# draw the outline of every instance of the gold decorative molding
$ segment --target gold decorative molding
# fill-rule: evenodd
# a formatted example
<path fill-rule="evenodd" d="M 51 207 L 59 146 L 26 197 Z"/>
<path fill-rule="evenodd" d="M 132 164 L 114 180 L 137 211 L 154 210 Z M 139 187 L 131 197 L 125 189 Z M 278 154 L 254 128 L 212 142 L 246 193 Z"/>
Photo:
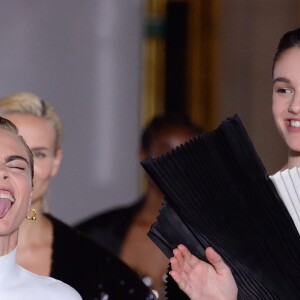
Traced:
<path fill-rule="evenodd" d="M 221 6 L 221 0 L 148 0 L 146 7 L 146 14 L 145 18 L 147 31 L 145 37 L 143 63 L 144 68 L 143 89 L 142 114 L 142 124 L 146 123 L 154 116 L 160 113 L 164 112 L 165 96 L 165 52 L 164 23 L 166 16 L 166 8 L 168 3 L 175 2 L 187 3 L 188 11 L 187 17 L 186 66 L 186 84 L 185 106 L 187 115 L 196 123 L 206 130 L 210 130 L 216 126 L 219 119 L 218 103 L 219 93 L 219 64 L 220 38 L 219 34 Z"/>
<path fill-rule="evenodd" d="M 165 45 L 164 32 L 164 23 L 166 8 L 166 4 L 167 0 L 148 0 L 146 5 L 145 26 L 145 33 L 143 57 L 144 74 L 143 83 L 144 81 L 143 90 L 142 113 L 142 124 L 144 124 L 151 120 L 154 116 L 164 111 L 164 89 L 165 67 L 165 56 L 164 49 Z"/>
<path fill-rule="evenodd" d="M 187 93 L 186 97 L 187 101 L 186 105 L 187 113 L 193 121 L 200 125 L 206 130 L 211 130 L 217 125 L 219 113 L 218 109 L 219 87 L 219 58 L 220 44 L 219 37 L 220 7 L 221 5 L 220 0 L 187 0 L 189 5 L 188 24 L 187 59 Z"/>

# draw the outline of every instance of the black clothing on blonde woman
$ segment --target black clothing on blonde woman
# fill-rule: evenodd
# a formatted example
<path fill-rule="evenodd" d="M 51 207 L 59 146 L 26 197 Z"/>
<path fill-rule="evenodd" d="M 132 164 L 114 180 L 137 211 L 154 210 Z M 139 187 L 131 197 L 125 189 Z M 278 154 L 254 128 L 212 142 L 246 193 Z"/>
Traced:
<path fill-rule="evenodd" d="M 129 300 L 147 300 L 156 299 L 150 291 L 143 283 L 135 272 L 119 259 L 110 252 L 83 235 L 76 232 L 68 226 L 57 219 L 50 215 L 45 216 L 52 222 L 53 228 L 52 263 L 50 276 L 59 279 L 73 287 L 80 293 L 84 300 L 116 299 Z"/>

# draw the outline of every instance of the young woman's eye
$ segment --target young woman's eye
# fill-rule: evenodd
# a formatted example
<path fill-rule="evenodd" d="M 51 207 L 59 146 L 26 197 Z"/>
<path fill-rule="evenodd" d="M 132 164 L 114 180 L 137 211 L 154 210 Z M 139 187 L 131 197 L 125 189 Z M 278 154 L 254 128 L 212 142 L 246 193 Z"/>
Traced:
<path fill-rule="evenodd" d="M 288 93 L 292 93 L 292 90 L 287 88 L 278 88 L 277 91 L 277 93 L 287 94 Z"/>

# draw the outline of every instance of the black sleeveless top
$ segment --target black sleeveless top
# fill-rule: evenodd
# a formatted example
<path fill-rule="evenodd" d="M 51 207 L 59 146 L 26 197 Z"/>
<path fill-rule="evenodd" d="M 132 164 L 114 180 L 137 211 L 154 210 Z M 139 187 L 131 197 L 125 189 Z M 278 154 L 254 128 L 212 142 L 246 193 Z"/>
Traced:
<path fill-rule="evenodd" d="M 84 300 L 90 300 L 111 299 L 121 300 L 131 299 L 136 300 L 149 299 L 156 299 L 150 291 L 139 278 L 135 272 L 110 252 L 74 230 L 67 225 L 50 215 L 46 215 L 53 225 L 53 247 L 51 272 L 50 276 L 60 280 L 68 284 L 77 290 L 81 295 Z"/>

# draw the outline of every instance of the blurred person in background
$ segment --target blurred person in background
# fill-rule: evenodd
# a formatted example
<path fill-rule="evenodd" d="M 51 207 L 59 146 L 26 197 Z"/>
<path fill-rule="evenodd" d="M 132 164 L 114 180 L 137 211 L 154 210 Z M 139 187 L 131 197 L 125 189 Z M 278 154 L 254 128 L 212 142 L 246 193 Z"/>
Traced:
<path fill-rule="evenodd" d="M 85 234 L 98 243 L 117 255 L 134 270 L 136 271 L 147 285 L 152 288 L 159 299 L 164 299 L 164 275 L 166 274 L 168 266 L 168 260 L 147 235 L 151 225 L 155 222 L 162 204 L 163 195 L 153 181 L 147 175 L 146 191 L 134 204 L 124 207 L 117 208 L 107 212 L 99 214 L 84 221 L 76 226 L 76 229 Z M 148 156 L 155 157 L 162 155 L 193 137 L 202 133 L 202 129 L 192 123 L 190 119 L 182 115 L 167 114 L 154 117 L 144 129 L 141 136 L 140 147 L 140 161 Z"/>

